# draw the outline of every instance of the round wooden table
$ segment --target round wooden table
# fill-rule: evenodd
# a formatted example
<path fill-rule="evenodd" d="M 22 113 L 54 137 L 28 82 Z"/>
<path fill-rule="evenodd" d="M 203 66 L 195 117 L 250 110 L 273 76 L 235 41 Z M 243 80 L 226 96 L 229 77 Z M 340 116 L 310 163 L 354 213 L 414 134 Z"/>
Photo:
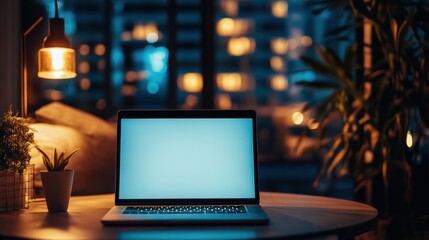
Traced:
<path fill-rule="evenodd" d="M 278 193 L 270 193 L 262 192 L 261 197 L 261 204 L 270 218 L 270 223 L 266 225 L 234 226 L 122 226 L 107 227 L 101 224 L 100 219 L 114 204 L 114 194 L 79 196 L 71 198 L 68 213 L 48 213 L 45 202 L 41 200 L 33 202 L 29 209 L 4 213 L 0 213 L 0 240 L 4 237 L 18 238 L 55 239 L 208 239 L 246 239 L 295 238 L 322 238 L 326 237 L 350 238 L 373 229 L 376 225 L 377 211 L 372 207 L 361 203 L 333 198 L 305 195 Z"/>

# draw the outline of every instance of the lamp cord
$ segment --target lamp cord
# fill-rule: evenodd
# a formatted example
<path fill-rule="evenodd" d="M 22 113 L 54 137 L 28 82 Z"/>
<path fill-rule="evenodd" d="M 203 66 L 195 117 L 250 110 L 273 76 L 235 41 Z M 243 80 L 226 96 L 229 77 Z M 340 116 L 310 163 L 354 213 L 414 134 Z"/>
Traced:
<path fill-rule="evenodd" d="M 58 2 L 59 1 L 55 0 L 55 18 L 59 18 L 58 9 Z"/>

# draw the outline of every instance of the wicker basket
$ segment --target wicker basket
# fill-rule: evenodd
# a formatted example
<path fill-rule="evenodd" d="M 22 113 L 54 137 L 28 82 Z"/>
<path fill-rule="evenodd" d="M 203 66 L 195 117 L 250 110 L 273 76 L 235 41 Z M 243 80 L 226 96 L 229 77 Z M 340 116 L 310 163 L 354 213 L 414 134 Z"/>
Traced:
<path fill-rule="evenodd" d="M 34 165 L 32 164 L 27 166 L 22 175 L 10 170 L 4 170 L 0 171 L 0 212 L 16 210 L 24 208 L 29 208 L 29 204 L 33 197 L 33 183 Z"/>

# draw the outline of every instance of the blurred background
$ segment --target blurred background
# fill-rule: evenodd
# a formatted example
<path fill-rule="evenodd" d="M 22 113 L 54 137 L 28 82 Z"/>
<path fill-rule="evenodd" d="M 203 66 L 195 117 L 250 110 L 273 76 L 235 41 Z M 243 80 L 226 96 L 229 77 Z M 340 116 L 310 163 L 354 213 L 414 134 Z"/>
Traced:
<path fill-rule="evenodd" d="M 77 78 L 65 81 L 37 79 L 37 51 L 47 30 L 28 35 L 28 46 L 29 106 L 30 112 L 52 101 L 59 101 L 99 116 L 109 121 L 114 121 L 116 111 L 122 108 L 145 109 L 253 109 L 257 111 L 261 190 L 324 195 L 353 199 L 353 183 L 347 177 L 336 181 L 327 180 L 315 188 L 311 185 L 321 165 L 322 149 L 314 149 L 319 126 L 312 111 L 302 111 L 305 105 L 321 102 L 331 92 L 323 90 L 314 91 L 294 84 L 299 81 L 313 81 L 319 78 L 300 61 L 300 55 L 314 55 L 311 46 L 315 44 L 329 44 L 330 40 L 325 33 L 344 23 L 344 14 L 340 11 L 327 11 L 314 15 L 311 7 L 303 0 L 274 0 L 268 1 L 246 0 L 217 0 L 211 1 L 180 0 L 59 0 L 59 15 L 65 19 L 66 32 L 76 53 Z M 40 15 L 45 18 L 38 28 L 47 28 L 47 19 L 54 17 L 54 5 L 52 0 L 23 0 L 21 6 L 21 29 L 27 29 Z M 335 43 L 334 47 L 341 55 L 348 43 Z"/>

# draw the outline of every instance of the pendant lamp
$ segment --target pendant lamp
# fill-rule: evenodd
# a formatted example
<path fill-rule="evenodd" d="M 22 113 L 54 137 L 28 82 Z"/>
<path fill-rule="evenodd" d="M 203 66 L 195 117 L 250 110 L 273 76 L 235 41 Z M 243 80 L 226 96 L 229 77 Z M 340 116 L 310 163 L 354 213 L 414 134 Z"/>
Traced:
<path fill-rule="evenodd" d="M 75 64 L 75 53 L 74 49 L 70 48 L 70 44 L 64 32 L 64 19 L 58 17 L 58 5 L 57 0 L 55 0 L 55 18 L 49 19 L 49 29 L 48 36 L 44 38 L 43 47 L 38 52 L 38 77 L 49 79 L 68 79 L 76 77 Z"/>

